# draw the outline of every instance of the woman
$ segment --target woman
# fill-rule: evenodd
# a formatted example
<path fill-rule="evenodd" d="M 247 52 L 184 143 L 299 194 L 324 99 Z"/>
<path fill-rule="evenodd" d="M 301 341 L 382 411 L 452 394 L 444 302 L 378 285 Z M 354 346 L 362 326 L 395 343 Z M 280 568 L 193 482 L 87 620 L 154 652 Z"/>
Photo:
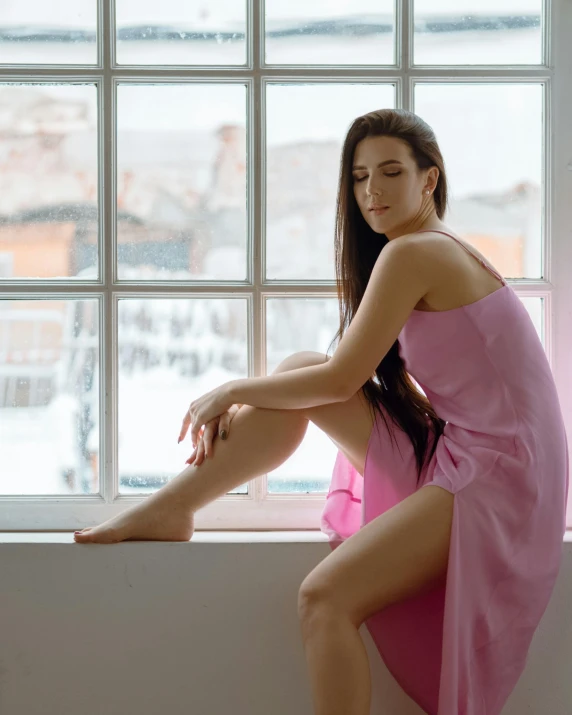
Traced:
<path fill-rule="evenodd" d="M 371 687 L 367 654 L 358 629 L 365 622 L 389 670 L 414 701 L 430 715 L 498 715 L 522 673 L 532 637 L 546 608 L 560 568 L 568 486 L 568 450 L 562 415 L 550 367 L 529 315 L 511 288 L 477 250 L 469 248 L 442 223 L 447 203 L 447 182 L 443 160 L 432 129 L 410 111 L 383 109 L 357 118 L 351 125 L 342 150 L 336 233 L 336 265 L 340 303 L 340 343 L 332 357 L 306 351 L 287 358 L 271 376 L 229 382 L 192 402 L 182 426 L 180 439 L 191 429 L 194 463 L 146 501 L 98 527 L 76 533 L 75 541 L 109 543 L 129 539 L 187 540 L 192 537 L 196 510 L 249 480 L 279 467 L 298 447 L 311 419 L 340 447 L 321 523 L 333 550 L 305 579 L 298 594 L 301 627 L 317 715 L 369 715 Z M 232 415 L 232 436 L 211 449 L 217 427 L 228 429 Z M 411 374 L 426 395 L 416 390 Z"/>

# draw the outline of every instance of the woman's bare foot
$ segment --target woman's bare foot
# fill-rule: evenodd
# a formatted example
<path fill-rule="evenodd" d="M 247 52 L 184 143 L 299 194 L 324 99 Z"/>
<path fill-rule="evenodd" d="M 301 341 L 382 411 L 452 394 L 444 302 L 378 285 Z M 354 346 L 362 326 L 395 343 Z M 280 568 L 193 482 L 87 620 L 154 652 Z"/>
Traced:
<path fill-rule="evenodd" d="M 164 487 L 156 493 L 147 497 L 144 501 L 96 527 L 89 527 L 74 534 L 74 542 L 79 543 L 115 543 L 127 540 L 140 540 L 153 541 L 157 540 L 174 541 L 189 541 L 194 533 L 194 513 L 182 504 L 174 493 L 164 493 Z"/>

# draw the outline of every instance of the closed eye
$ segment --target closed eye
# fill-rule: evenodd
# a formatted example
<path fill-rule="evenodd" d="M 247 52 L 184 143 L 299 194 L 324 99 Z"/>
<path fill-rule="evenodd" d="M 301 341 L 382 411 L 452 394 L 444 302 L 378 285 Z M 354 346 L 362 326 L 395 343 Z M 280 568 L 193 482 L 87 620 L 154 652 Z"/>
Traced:
<path fill-rule="evenodd" d="M 383 174 L 386 176 L 391 177 L 395 177 L 401 174 L 402 172 L 398 171 L 400 172 L 390 173 Z M 365 176 L 360 178 L 354 177 L 355 181 L 359 182 L 364 180 L 366 178 Z"/>

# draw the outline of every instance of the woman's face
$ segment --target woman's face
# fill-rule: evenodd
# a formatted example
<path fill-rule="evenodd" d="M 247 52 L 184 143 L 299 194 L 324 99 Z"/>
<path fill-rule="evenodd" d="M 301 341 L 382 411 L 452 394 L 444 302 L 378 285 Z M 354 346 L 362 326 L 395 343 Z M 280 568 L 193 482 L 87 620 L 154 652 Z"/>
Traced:
<path fill-rule="evenodd" d="M 381 136 L 363 138 L 356 146 L 352 168 L 354 195 L 362 214 L 369 225 L 375 232 L 386 235 L 389 240 L 417 231 L 435 211 L 433 195 L 439 172 L 436 166 L 419 171 L 406 143 L 394 137 Z M 371 206 L 389 206 L 384 211 L 376 212 L 371 210 Z"/>

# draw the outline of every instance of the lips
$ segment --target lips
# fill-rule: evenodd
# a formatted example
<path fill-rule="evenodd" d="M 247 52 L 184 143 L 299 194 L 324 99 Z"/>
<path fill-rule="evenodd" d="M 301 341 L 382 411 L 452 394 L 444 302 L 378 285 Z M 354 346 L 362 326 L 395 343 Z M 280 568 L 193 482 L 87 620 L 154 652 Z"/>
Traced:
<path fill-rule="evenodd" d="M 370 206 L 369 209 L 371 211 L 379 210 L 389 208 L 389 206 Z"/>

